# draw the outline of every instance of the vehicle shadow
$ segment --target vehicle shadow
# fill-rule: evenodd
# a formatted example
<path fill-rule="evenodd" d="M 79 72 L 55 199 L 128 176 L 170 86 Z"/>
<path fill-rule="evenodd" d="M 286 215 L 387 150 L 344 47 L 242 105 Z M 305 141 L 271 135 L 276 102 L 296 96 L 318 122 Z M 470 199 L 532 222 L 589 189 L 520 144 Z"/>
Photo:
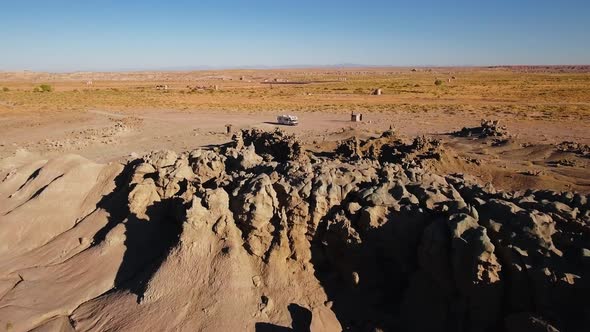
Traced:
<path fill-rule="evenodd" d="M 265 124 L 280 126 L 291 126 L 293 125 L 284 124 L 277 122 L 267 121 L 262 122 Z"/>

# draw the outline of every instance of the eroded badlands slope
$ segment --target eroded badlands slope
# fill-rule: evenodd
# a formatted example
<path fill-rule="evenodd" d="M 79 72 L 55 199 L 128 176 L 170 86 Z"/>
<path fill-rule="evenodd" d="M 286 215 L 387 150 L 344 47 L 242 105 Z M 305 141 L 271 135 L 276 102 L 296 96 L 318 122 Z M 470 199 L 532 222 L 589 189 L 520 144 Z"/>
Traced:
<path fill-rule="evenodd" d="M 102 331 L 109 330 L 258 331 L 289 330 L 336 331 L 503 331 L 582 331 L 590 329 L 589 279 L 590 259 L 590 206 L 587 195 L 546 191 L 499 192 L 460 174 L 445 176 L 434 174 L 427 165 L 444 161 L 446 152 L 439 142 L 421 137 L 406 145 L 389 132 L 371 142 L 344 141 L 334 153 L 322 155 L 306 154 L 293 136 L 252 130 L 240 132 L 228 146 L 182 153 L 160 151 L 122 164 L 97 164 L 72 154 L 42 162 L 14 163 L 0 172 L 0 328 L 12 331 Z"/>

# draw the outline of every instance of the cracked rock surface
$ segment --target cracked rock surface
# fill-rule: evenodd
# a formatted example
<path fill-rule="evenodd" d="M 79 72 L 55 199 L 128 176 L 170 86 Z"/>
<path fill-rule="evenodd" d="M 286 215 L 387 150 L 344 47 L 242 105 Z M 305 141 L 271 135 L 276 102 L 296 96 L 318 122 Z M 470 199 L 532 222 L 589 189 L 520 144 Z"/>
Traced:
<path fill-rule="evenodd" d="M 408 144 L 396 140 L 391 132 L 374 141 L 343 141 L 332 157 L 308 155 L 294 137 L 283 133 L 251 130 L 237 133 L 231 145 L 187 152 L 157 151 L 124 164 L 98 164 L 74 155 L 38 161 L 0 172 L 0 293 L 0 327 L 11 331 L 46 330 L 104 331 L 108 330 L 259 331 L 282 329 L 321 331 L 587 331 L 590 327 L 590 204 L 587 196 L 578 193 L 537 190 L 504 193 L 462 174 L 438 175 L 423 167 L 424 160 L 435 160 L 445 153 L 438 141 L 421 137 Z"/>

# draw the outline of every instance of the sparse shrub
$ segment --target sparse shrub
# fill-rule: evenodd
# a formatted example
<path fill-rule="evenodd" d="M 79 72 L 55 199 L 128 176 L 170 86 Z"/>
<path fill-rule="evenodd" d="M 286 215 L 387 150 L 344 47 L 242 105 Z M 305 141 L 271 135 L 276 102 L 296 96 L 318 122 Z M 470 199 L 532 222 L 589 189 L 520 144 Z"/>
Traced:
<path fill-rule="evenodd" d="M 53 87 L 51 85 L 47 84 L 42 84 L 32 90 L 35 92 L 49 92 L 53 91 Z"/>
<path fill-rule="evenodd" d="M 2 90 L 3 92 L 7 92 L 11 90 L 7 87 L 3 87 Z"/>
<path fill-rule="evenodd" d="M 436 86 L 441 86 L 443 83 L 443 81 L 439 79 L 436 79 L 434 83 Z"/>
<path fill-rule="evenodd" d="M 40 87 L 43 92 L 49 92 L 53 91 L 53 87 L 51 85 L 47 84 L 41 84 Z"/>

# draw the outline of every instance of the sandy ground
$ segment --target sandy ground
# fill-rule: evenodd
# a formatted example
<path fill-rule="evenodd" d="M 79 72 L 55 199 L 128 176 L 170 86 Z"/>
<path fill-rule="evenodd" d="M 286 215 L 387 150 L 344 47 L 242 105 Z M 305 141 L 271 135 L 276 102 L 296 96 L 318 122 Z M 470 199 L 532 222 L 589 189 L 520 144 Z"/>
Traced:
<path fill-rule="evenodd" d="M 391 127 L 408 139 L 421 135 L 433 136 L 442 140 L 460 155 L 467 158 L 487 161 L 475 168 L 459 169 L 482 177 L 482 181 L 490 181 L 500 188 L 513 189 L 526 189 L 527 184 L 537 188 L 588 190 L 588 159 L 569 155 L 562 158 L 578 159 L 574 167 L 557 167 L 551 164 L 558 157 L 551 155 L 551 146 L 567 140 L 583 144 L 590 144 L 590 124 L 566 120 L 519 118 L 511 114 L 475 114 L 465 111 L 455 111 L 451 114 L 434 111 L 415 112 L 395 111 L 365 113 L 362 123 L 349 122 L 350 112 L 299 112 L 300 126 L 279 126 L 274 122 L 278 112 L 262 111 L 258 112 L 151 110 L 125 111 L 112 111 L 100 109 L 92 109 L 84 112 L 32 112 L 28 114 L 12 113 L 0 115 L 0 157 L 8 157 L 23 149 L 40 157 L 49 157 L 67 153 L 75 153 L 98 162 L 122 160 L 130 155 L 141 155 L 153 150 L 168 149 L 182 151 L 228 142 L 232 135 L 226 133 L 226 125 L 231 125 L 234 132 L 246 128 L 257 128 L 269 130 L 279 127 L 286 132 L 296 134 L 312 149 L 320 149 L 327 143 L 345 139 L 353 135 L 364 137 L 375 135 Z M 506 126 L 516 143 L 502 148 L 491 147 L 478 140 L 453 137 L 447 134 L 465 127 L 473 127 L 478 125 L 482 117 L 497 119 Z M 529 176 L 514 182 L 513 176 L 531 169 L 544 170 L 559 180 Z"/>
<path fill-rule="evenodd" d="M 298 114 L 301 124 L 295 127 L 279 126 L 275 123 L 277 112 L 262 111 L 245 113 L 210 111 L 147 110 L 122 112 L 94 109 L 85 112 L 37 113 L 22 115 L 0 115 L 1 145 L 0 156 L 5 158 L 20 148 L 44 155 L 56 152 L 75 152 L 98 161 L 110 161 L 134 152 L 140 153 L 158 149 L 170 149 L 185 150 L 212 144 L 226 142 L 232 137 L 225 134 L 227 125 L 232 125 L 234 130 L 246 128 L 259 128 L 269 130 L 279 127 L 286 132 L 294 133 L 306 140 L 335 139 L 335 133 L 351 127 L 369 133 L 383 131 L 391 126 L 401 134 L 409 136 L 426 135 L 441 135 L 467 127 L 478 125 L 481 118 L 475 115 L 458 113 L 451 115 L 434 112 L 422 112 L 410 113 L 399 111 L 381 112 L 365 114 L 363 123 L 352 123 L 348 112 L 307 112 Z M 590 124 L 550 120 L 523 120 L 501 115 L 493 117 L 508 126 L 511 133 L 524 141 L 549 144 L 559 143 L 563 141 L 574 141 L 585 144 L 590 143 Z M 117 128 L 118 123 L 122 124 L 122 128 Z"/>

